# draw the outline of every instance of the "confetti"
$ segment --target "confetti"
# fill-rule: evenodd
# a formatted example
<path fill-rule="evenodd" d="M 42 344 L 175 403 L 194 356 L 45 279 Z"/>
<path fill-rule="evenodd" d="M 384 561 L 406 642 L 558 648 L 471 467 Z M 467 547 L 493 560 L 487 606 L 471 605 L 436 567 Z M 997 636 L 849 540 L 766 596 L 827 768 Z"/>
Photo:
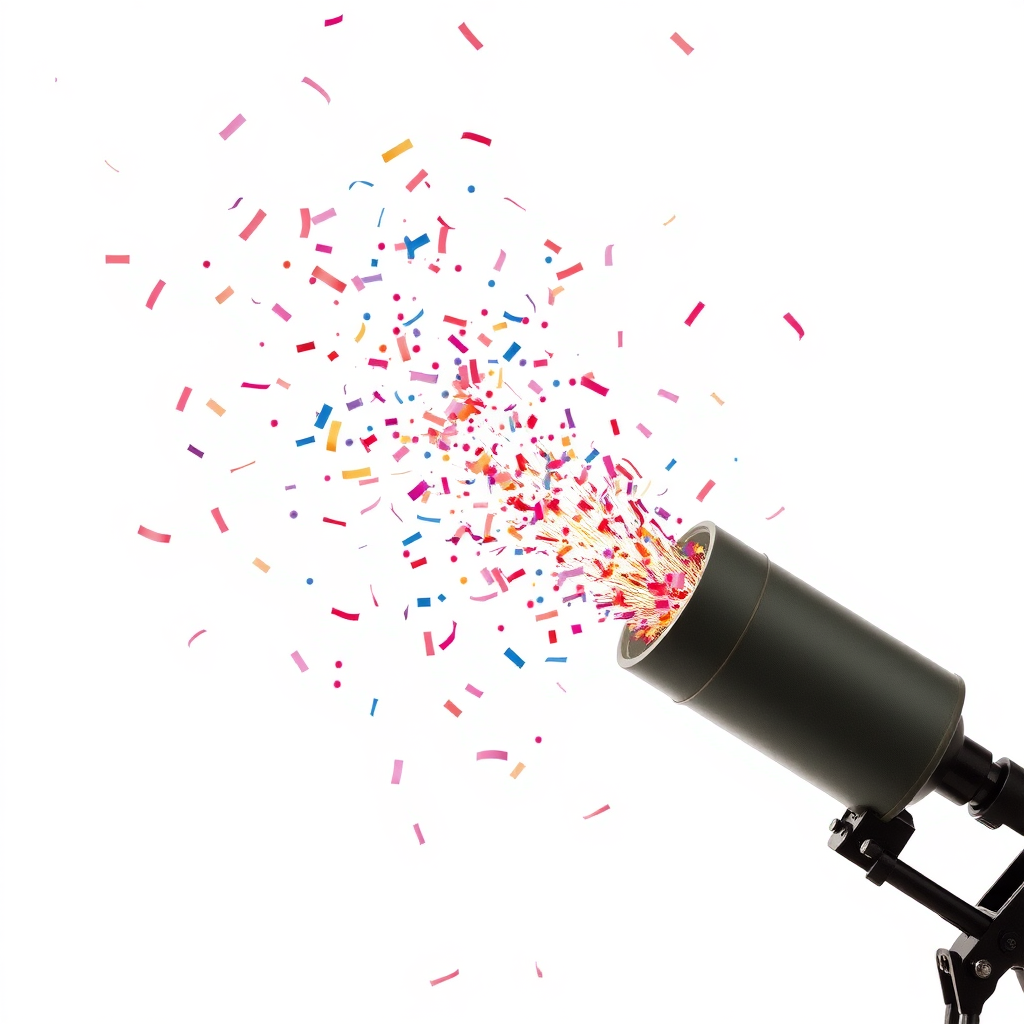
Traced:
<path fill-rule="evenodd" d="M 301 220 L 300 231 L 300 238 L 306 238 L 308 237 L 311 225 L 310 212 L 308 208 L 300 208 L 300 215 Z"/>
<path fill-rule="evenodd" d="M 696 496 L 696 500 L 702 502 L 716 482 L 710 479 Z"/>
<path fill-rule="evenodd" d="M 477 697 L 482 697 L 484 693 L 471 684 L 467 684 L 465 688 L 467 692 L 468 692 Z"/>
<path fill-rule="evenodd" d="M 171 534 L 158 534 L 155 531 L 144 526 L 138 526 L 139 536 L 151 541 L 156 541 L 160 544 L 171 544 Z"/>
<path fill-rule="evenodd" d="M 343 527 L 347 525 L 344 521 L 337 520 L 324 516 L 326 517 L 322 517 L 322 521 L 326 523 L 343 526 Z"/>
<path fill-rule="evenodd" d="M 349 621 L 358 621 L 360 613 L 348 613 L 332 607 L 331 613 L 334 615 Z"/>
<path fill-rule="evenodd" d="M 343 20 L 343 14 L 331 19 L 325 20 L 324 25 L 326 27 L 332 26 L 341 23 Z"/>
<path fill-rule="evenodd" d="M 524 207 L 523 207 L 515 201 L 508 197 L 503 197 L 504 200 L 511 202 L 519 208 L 527 212 Z"/>
<path fill-rule="evenodd" d="M 340 293 L 346 289 L 347 285 L 317 265 L 315 266 L 311 274 L 312 277 L 323 282 L 333 289 Z"/>
<path fill-rule="evenodd" d="M 301 655 L 298 651 L 293 651 L 291 656 L 295 663 L 299 667 L 300 672 L 304 672 L 308 671 L 308 666 L 303 659 Z"/>
<path fill-rule="evenodd" d="M 240 232 L 239 236 L 243 241 L 247 241 L 252 234 L 265 218 L 267 214 L 260 208 L 244 229 Z"/>
<path fill-rule="evenodd" d="M 188 641 L 187 646 L 190 648 L 192 642 L 199 636 L 208 631 L 206 629 L 201 629 L 191 637 Z"/>
<path fill-rule="evenodd" d="M 477 50 L 481 49 L 483 45 L 472 32 L 464 22 L 458 26 L 458 29 L 472 46 Z"/>
<path fill-rule="evenodd" d="M 403 760 L 396 759 L 394 761 L 393 772 L 391 780 L 391 784 L 394 785 L 400 784 L 403 768 Z"/>
<path fill-rule="evenodd" d="M 510 774 L 510 777 L 514 779 L 518 777 L 519 775 L 526 766 L 520 761 L 515 767 Z"/>
<path fill-rule="evenodd" d="M 419 824 L 418 823 L 413 826 L 416 835 L 418 839 L 420 845 L 424 845 L 425 841 Z"/>
<path fill-rule="evenodd" d="M 382 154 L 382 158 L 385 163 L 389 162 L 395 158 L 413 147 L 411 140 L 407 139 Z"/>
<path fill-rule="evenodd" d="M 576 264 L 555 274 L 558 280 L 562 280 L 577 273 L 582 271 L 584 269 L 581 263 Z"/>
<path fill-rule="evenodd" d="M 104 160 L 104 163 L 113 170 L 115 170 L 115 172 L 119 173 L 119 170 L 111 165 L 110 165 L 108 161 Z"/>
<path fill-rule="evenodd" d="M 478 761 L 486 759 L 498 759 L 507 760 L 508 756 L 507 751 L 490 749 L 476 752 L 476 760 Z"/>
<path fill-rule="evenodd" d="M 783 317 L 797 333 L 801 340 L 804 336 L 804 331 L 801 326 L 791 314 L 787 313 Z"/>
<path fill-rule="evenodd" d="M 228 528 L 218 507 L 211 510 L 211 513 L 221 533 L 228 532 Z"/>
<path fill-rule="evenodd" d="M 673 33 L 670 38 L 675 44 L 681 48 L 686 55 L 688 55 L 693 52 L 693 47 L 686 43 L 678 33 Z"/>
<path fill-rule="evenodd" d="M 511 648 L 507 648 L 503 655 L 517 667 L 521 669 L 525 663 L 523 659 L 516 654 Z"/>
<path fill-rule="evenodd" d="M 668 391 L 663 389 L 659 389 L 658 393 L 658 397 L 663 397 L 669 400 L 674 403 L 678 402 L 679 396 Z"/>
<path fill-rule="evenodd" d="M 314 81 L 307 77 L 302 78 L 302 84 L 306 84 L 310 86 L 322 95 L 326 100 L 329 105 L 330 101 L 330 97 L 324 89 Z"/>
<path fill-rule="evenodd" d="M 613 266 L 612 257 L 612 250 L 614 243 L 606 246 L 605 251 L 605 256 L 604 258 L 606 266 Z"/>
<path fill-rule="evenodd" d="M 192 392 L 191 387 L 185 387 L 183 390 L 176 406 L 176 411 L 184 411 L 188 399 Z"/>
<path fill-rule="evenodd" d="M 580 378 L 580 384 L 602 396 L 606 396 L 609 389 L 597 383 L 590 377 L 585 375 Z"/>
<path fill-rule="evenodd" d="M 460 716 L 462 712 L 453 702 L 449 700 L 443 706 L 452 713 L 456 717 Z"/>
<path fill-rule="evenodd" d="M 351 190 L 354 185 L 358 183 L 366 185 L 370 187 L 374 187 L 373 183 L 366 181 L 362 180 L 353 181 L 348 187 L 348 190 Z"/>
<path fill-rule="evenodd" d="M 472 132 L 463 132 L 461 138 L 481 143 L 489 147 L 491 144 L 491 139 Z"/>
<path fill-rule="evenodd" d="M 255 460 L 251 461 L 251 462 L 238 467 L 236 467 L 230 470 L 231 473 L 235 472 L 243 468 L 247 468 L 249 466 L 255 464 Z"/>
<path fill-rule="evenodd" d="M 785 507 L 781 507 L 778 511 L 772 515 L 768 517 L 766 517 L 766 521 L 773 519 L 778 515 L 785 510 Z"/>
<path fill-rule="evenodd" d="M 543 975 L 536 961 L 535 962 L 535 969 L 538 977 L 542 979 Z"/>
<path fill-rule="evenodd" d="M 243 197 L 239 197 L 232 206 L 228 208 L 228 211 L 234 210 L 239 204 L 242 201 Z"/>
<path fill-rule="evenodd" d="M 166 283 L 161 279 L 157 283 L 152 290 L 146 303 L 146 307 L 152 310 Z"/>
<path fill-rule="evenodd" d="M 226 410 L 211 398 L 206 404 L 208 408 L 215 412 L 219 416 L 223 416 Z"/>
<path fill-rule="evenodd" d="M 583 816 L 584 820 L 591 818 L 610 809 L 610 805 L 606 804 L 597 810 L 587 815 Z"/>
<path fill-rule="evenodd" d="M 278 304 L 275 303 L 271 310 L 286 322 L 291 319 L 291 314 Z"/>
<path fill-rule="evenodd" d="M 413 191 L 426 178 L 428 171 L 421 169 L 405 186 L 408 191 Z M 408 250 L 408 243 L 405 244 Z"/>
<path fill-rule="evenodd" d="M 204 453 L 193 445 L 189 444 L 187 450 L 193 454 L 200 458 L 204 458 Z"/>
<path fill-rule="evenodd" d="M 242 114 L 238 114 L 225 128 L 218 133 L 224 141 L 229 137 L 246 121 Z"/>
<path fill-rule="evenodd" d="M 129 264 L 130 260 L 130 255 L 105 255 L 105 264 Z"/>
<path fill-rule="evenodd" d="M 229 286 L 215 297 L 218 304 L 222 304 L 234 293 L 232 287 Z"/>
<path fill-rule="evenodd" d="M 314 225 L 318 225 L 323 222 L 336 216 L 337 215 L 335 210 L 333 207 L 311 218 L 311 223 Z"/>
<path fill-rule="evenodd" d="M 691 326 L 696 318 L 704 307 L 704 303 L 699 301 L 684 322 L 686 326 Z"/>
<path fill-rule="evenodd" d="M 435 979 L 430 981 L 430 985 L 434 986 L 440 983 L 451 979 L 455 977 L 459 974 L 458 969 L 452 973 L 443 977 Z"/>
<path fill-rule="evenodd" d="M 269 570 L 270 566 L 261 559 L 255 558 L 252 564 L 261 570 L 262 572 L 267 573 Z"/>
<path fill-rule="evenodd" d="M 453 620 L 452 630 L 448 637 L 444 641 L 440 642 L 439 646 L 442 650 L 446 650 L 455 639 L 457 623 Z"/>
<path fill-rule="evenodd" d="M 724 401 L 718 397 L 716 393 L 711 393 L 710 397 L 712 397 L 720 406 L 724 404 Z"/>
<path fill-rule="evenodd" d="M 663 226 L 667 226 L 670 223 L 676 219 L 676 215 L 671 216 L 666 222 L 663 222 Z"/>

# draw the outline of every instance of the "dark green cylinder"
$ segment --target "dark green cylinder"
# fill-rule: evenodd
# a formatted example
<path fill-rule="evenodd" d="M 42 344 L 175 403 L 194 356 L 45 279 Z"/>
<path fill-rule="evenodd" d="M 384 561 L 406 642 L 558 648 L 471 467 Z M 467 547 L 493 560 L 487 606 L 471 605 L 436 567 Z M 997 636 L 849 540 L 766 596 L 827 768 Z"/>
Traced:
<path fill-rule="evenodd" d="M 619 665 L 687 706 L 854 810 L 872 810 L 887 822 L 912 802 L 929 781 L 955 736 L 965 696 L 965 682 L 798 579 L 715 524 L 705 521 L 689 529 L 676 545 L 680 549 L 691 540 L 705 547 L 705 565 L 698 583 L 669 627 L 650 645 L 632 639 L 627 625 L 620 636 L 617 657 Z"/>

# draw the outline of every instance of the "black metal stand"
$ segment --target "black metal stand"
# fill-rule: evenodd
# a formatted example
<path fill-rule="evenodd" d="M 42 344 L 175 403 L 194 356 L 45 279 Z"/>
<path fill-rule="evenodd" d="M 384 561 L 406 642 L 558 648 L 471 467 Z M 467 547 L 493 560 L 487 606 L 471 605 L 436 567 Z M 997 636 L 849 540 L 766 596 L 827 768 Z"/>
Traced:
<path fill-rule="evenodd" d="M 878 886 L 887 882 L 961 930 L 961 934 L 949 949 L 937 950 L 937 964 L 946 1010 L 944 1024 L 980 1024 L 982 1006 L 994 991 L 998 980 L 1011 968 L 1024 988 L 1024 852 L 1020 853 L 974 907 L 898 859 L 915 830 L 912 817 L 906 809 L 886 824 L 871 811 L 858 813 L 848 809 L 841 819 L 832 820 L 829 847 L 867 871 L 867 878 Z M 1024 779 L 1024 770 L 1007 761 L 1007 773 Z M 995 828 L 977 809 L 972 803 L 972 815 Z"/>

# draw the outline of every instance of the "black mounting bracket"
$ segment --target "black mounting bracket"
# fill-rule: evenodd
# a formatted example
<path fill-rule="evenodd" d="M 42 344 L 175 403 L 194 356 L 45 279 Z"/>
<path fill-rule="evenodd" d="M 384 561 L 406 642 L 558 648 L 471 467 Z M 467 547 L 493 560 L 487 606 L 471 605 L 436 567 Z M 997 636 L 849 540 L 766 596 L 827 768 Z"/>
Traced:
<path fill-rule="evenodd" d="M 984 1002 L 992 995 L 999 979 L 1008 971 L 1013 969 L 1024 989 L 1024 851 L 1007 868 L 975 906 L 968 903 L 898 859 L 915 831 L 911 814 L 906 809 L 886 823 L 871 810 L 860 812 L 847 809 L 842 818 L 831 821 L 829 847 L 866 871 L 868 879 L 877 885 L 888 883 L 960 929 L 961 933 L 949 949 L 939 949 L 936 953 L 938 972 L 946 1009 L 944 1024 L 979 1024 Z"/>

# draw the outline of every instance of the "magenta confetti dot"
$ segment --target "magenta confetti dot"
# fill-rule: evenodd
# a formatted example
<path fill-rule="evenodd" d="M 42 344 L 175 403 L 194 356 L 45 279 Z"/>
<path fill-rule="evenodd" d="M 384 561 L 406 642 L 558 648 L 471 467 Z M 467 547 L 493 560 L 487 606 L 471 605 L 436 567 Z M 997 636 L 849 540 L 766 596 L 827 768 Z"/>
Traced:
<path fill-rule="evenodd" d="M 542 738 L 540 736 L 536 736 L 535 739 L 535 743 L 540 743 L 542 742 Z"/>
<path fill-rule="evenodd" d="M 207 261 L 203 261 L 203 266 L 204 268 L 208 268 L 211 266 L 210 261 L 206 260 Z"/>
<path fill-rule="evenodd" d="M 259 344 L 260 347 L 264 347 L 265 343 L 262 341 L 260 341 Z"/>
<path fill-rule="evenodd" d="M 272 427 L 276 427 L 278 424 L 278 420 L 274 419 L 270 421 L 271 428 Z"/>
<path fill-rule="evenodd" d="M 341 668 L 343 663 L 341 663 L 343 662 L 339 660 L 335 662 L 335 667 L 337 668 Z"/>
<path fill-rule="evenodd" d="M 457 272 L 461 272 L 462 268 L 462 266 L 458 264 L 454 266 L 454 270 Z"/>
<path fill-rule="evenodd" d="M 340 680 L 335 680 L 333 684 L 335 688 L 340 688 L 341 684 Z"/>

